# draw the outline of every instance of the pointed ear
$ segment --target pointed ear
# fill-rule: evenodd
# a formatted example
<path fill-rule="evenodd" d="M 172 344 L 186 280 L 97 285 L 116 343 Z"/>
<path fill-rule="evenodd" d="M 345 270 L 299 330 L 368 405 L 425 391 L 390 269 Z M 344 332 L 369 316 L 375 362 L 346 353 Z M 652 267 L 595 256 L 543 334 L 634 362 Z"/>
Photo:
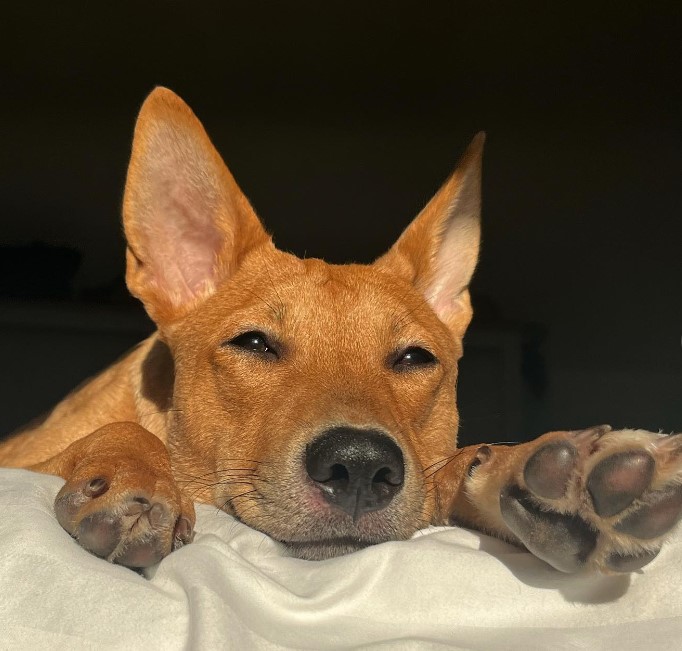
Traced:
<path fill-rule="evenodd" d="M 156 88 L 144 102 L 137 120 L 123 203 L 123 220 L 128 245 L 126 280 L 131 293 L 141 299 L 153 320 L 161 327 L 181 317 L 214 291 L 218 283 L 234 271 L 243 256 L 254 247 L 271 242 L 253 210 L 210 141 L 200 122 L 186 104 L 167 88 Z"/>
<path fill-rule="evenodd" d="M 463 335 L 472 315 L 468 287 L 477 262 L 480 239 L 480 209 L 481 163 L 485 135 L 482 131 L 472 141 L 455 171 L 421 212 L 402 234 L 394 246 L 374 264 L 380 268 L 403 277 L 413 284 L 424 296 L 439 318 L 459 337 Z"/>

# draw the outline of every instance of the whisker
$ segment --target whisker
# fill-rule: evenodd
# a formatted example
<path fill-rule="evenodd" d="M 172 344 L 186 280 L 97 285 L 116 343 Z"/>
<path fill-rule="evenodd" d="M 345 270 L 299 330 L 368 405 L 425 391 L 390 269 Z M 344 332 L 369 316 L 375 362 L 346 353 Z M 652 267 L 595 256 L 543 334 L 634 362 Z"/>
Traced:
<path fill-rule="evenodd" d="M 410 316 L 425 305 L 428 305 L 433 297 L 434 296 L 426 296 L 421 298 L 417 305 L 410 310 L 406 313 L 402 315 L 395 324 L 394 327 L 398 332 L 404 328 L 407 324 Z"/>
<path fill-rule="evenodd" d="M 245 288 L 248 292 L 255 296 L 258 299 L 264 303 L 272 311 L 276 318 L 278 318 L 278 312 L 276 308 L 270 303 L 261 296 L 251 289 L 249 288 Z"/>
<path fill-rule="evenodd" d="M 268 275 L 270 282 L 279 302 L 279 312 L 275 312 L 276 318 L 280 321 L 283 319 L 285 306 L 277 287 L 273 280 L 269 266 L 270 265 L 265 264 L 265 269 Z"/>
<path fill-rule="evenodd" d="M 439 459 L 433 463 L 422 470 L 422 475 L 423 473 L 425 479 L 428 479 L 447 466 L 451 461 L 457 457 L 457 453 L 449 456 Z"/>
<path fill-rule="evenodd" d="M 253 487 L 253 484 L 249 481 L 230 481 L 232 482 L 227 482 L 212 484 L 204 484 L 199 486 L 193 490 L 187 488 L 186 486 L 185 489 L 192 498 L 199 493 L 211 488 L 222 486 L 231 485 L 244 485 Z"/>
<path fill-rule="evenodd" d="M 423 469 L 422 472 L 425 473 L 432 468 L 437 465 L 446 462 L 451 459 L 452 455 L 448 455 L 447 457 L 444 457 L 436 461 Z"/>
<path fill-rule="evenodd" d="M 247 472 L 256 472 L 256 468 L 245 468 L 240 467 L 236 468 L 224 468 L 208 471 L 200 475 L 195 475 L 179 470 L 175 470 L 176 474 L 180 474 L 192 478 L 204 478 L 213 475 L 226 474 L 234 471 Z M 231 461 L 245 461 L 256 464 L 261 464 L 261 462 L 245 459 L 235 459 Z"/>
<path fill-rule="evenodd" d="M 208 488 L 212 487 L 236 484 L 251 484 L 253 479 L 259 479 L 256 477 L 244 477 L 241 482 L 238 478 L 213 482 L 194 480 L 186 480 L 178 481 L 179 484 L 190 485 L 195 484 L 204 487 Z"/>
<path fill-rule="evenodd" d="M 243 498 L 255 501 L 262 500 L 263 497 L 256 488 L 252 488 L 252 489 L 231 497 L 226 500 L 219 508 L 219 510 L 224 510 L 227 505 L 233 503 L 236 499 Z"/>
<path fill-rule="evenodd" d="M 437 461 L 426 468 L 422 471 L 425 475 L 425 479 L 429 479 L 435 475 L 446 467 L 461 454 L 462 450 L 457 450 L 454 454 L 448 457 L 445 457 Z M 430 473 L 426 474 L 428 471 L 438 464 L 438 467 Z"/>

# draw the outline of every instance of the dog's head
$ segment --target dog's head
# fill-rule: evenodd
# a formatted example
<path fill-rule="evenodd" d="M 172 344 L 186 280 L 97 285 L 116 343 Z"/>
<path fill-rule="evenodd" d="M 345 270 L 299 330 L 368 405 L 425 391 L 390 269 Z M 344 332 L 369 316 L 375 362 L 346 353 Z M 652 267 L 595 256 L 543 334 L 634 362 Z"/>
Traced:
<path fill-rule="evenodd" d="M 387 540 L 405 538 L 430 521 L 438 505 L 431 475 L 454 451 L 458 422 L 455 394 L 462 339 L 472 313 L 467 289 L 478 255 L 482 135 L 473 141 L 454 173 L 387 253 L 370 265 L 331 265 L 317 259 L 301 259 L 276 249 L 194 114 L 175 94 L 161 87 L 153 92 L 143 106 L 137 123 L 124 201 L 124 221 L 127 238 L 127 282 L 132 293 L 141 299 L 172 354 L 175 369 L 169 446 L 177 471 L 187 473 L 207 498 L 250 525 L 286 543 L 295 555 L 321 559 Z"/>

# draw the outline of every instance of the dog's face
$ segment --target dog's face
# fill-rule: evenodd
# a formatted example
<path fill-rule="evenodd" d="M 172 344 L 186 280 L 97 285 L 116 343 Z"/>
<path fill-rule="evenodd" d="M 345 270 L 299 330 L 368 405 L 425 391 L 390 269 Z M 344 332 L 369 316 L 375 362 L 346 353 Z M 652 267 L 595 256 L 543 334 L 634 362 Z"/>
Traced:
<path fill-rule="evenodd" d="M 276 249 L 192 112 L 172 92 L 158 88 L 145 103 L 138 121 L 124 203 L 124 220 L 129 247 L 127 280 L 131 291 L 143 301 L 171 352 L 175 368 L 170 449 L 177 470 L 192 476 L 209 500 L 290 547 L 293 553 L 304 558 L 325 558 L 387 540 L 405 538 L 430 521 L 438 500 L 429 476 L 454 451 L 458 421 L 455 392 L 462 337 L 472 315 L 467 290 L 478 252 L 481 137 L 473 142 L 458 169 L 387 254 L 371 265 L 330 265 L 316 259 L 301 259 Z"/>

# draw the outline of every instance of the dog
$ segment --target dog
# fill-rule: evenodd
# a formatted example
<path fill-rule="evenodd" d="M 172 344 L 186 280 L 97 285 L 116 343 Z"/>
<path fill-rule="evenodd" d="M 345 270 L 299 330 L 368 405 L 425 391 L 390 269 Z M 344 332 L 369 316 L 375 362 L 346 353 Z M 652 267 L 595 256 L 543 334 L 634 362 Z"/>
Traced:
<path fill-rule="evenodd" d="M 521 445 L 479 445 L 457 449 L 456 383 L 463 336 L 473 314 L 468 289 L 478 258 L 482 133 L 474 138 L 455 171 L 387 253 L 370 265 L 335 265 L 278 251 L 191 109 L 171 91 L 157 87 L 144 102 L 136 126 L 123 204 L 128 289 L 142 302 L 159 330 L 118 362 L 68 396 L 41 422 L 22 430 L 0 446 L 0 464 L 58 475 L 67 480 L 53 504 L 59 523 L 86 551 L 129 568 L 148 567 L 193 539 L 195 501 L 213 504 L 250 526 L 283 543 L 292 555 L 305 559 L 325 559 L 386 541 L 406 539 L 428 524 L 462 524 L 522 546 L 560 571 L 630 572 L 652 561 L 682 514 L 682 438 L 637 430 L 611 431 L 608 426 L 552 432 Z"/>

